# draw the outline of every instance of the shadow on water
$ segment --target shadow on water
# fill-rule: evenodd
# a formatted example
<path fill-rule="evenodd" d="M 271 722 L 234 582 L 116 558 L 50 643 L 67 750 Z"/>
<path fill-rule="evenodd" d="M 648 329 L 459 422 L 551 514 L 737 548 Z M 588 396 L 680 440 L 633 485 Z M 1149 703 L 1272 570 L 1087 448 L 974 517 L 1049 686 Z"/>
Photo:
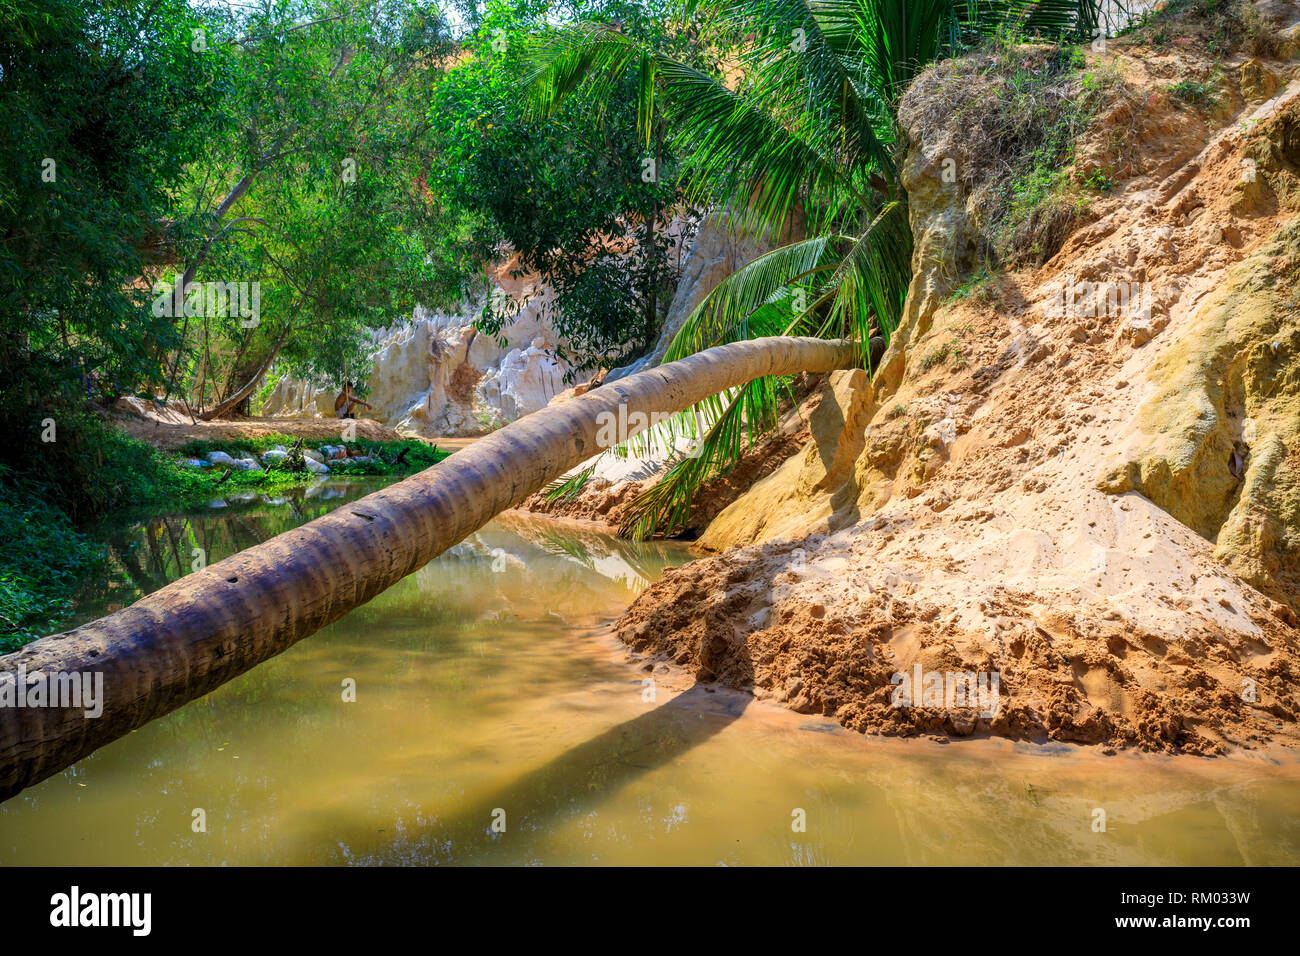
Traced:
<path fill-rule="evenodd" d="M 575 818 L 599 809 L 613 794 L 644 775 L 675 760 L 714 737 L 742 715 L 751 698 L 743 695 L 716 695 L 697 684 L 645 714 L 619 724 L 530 771 L 505 786 L 473 799 L 453 816 L 422 819 L 402 828 L 397 836 L 382 841 L 369 832 L 344 835 L 333 821 L 318 828 L 309 842 L 339 845 L 341 855 L 332 862 L 419 864 L 530 862 L 532 842 Z M 504 832 L 493 825 L 503 819 Z"/>

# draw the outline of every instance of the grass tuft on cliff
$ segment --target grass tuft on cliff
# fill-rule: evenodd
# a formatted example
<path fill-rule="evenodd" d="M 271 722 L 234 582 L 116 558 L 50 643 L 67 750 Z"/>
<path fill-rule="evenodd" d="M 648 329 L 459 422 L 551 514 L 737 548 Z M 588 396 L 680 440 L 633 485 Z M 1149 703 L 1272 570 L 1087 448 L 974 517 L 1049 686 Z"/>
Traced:
<path fill-rule="evenodd" d="M 1254 56 L 1273 58 L 1282 54 L 1282 41 L 1275 31 L 1266 23 L 1257 7 L 1248 0 L 1173 0 L 1139 18 L 1122 34 L 1160 50 L 1189 43 L 1199 46 L 1212 56 L 1225 56 L 1236 51 Z"/>
<path fill-rule="evenodd" d="M 932 65 L 918 77 L 899 105 L 899 120 L 914 140 L 932 145 L 952 161 L 951 173 L 966 191 L 972 221 L 986 240 L 985 259 L 993 266 L 1044 262 L 1055 253 L 1080 217 L 1086 213 L 1091 195 L 1112 185 L 1103 174 L 1078 183 L 1070 175 L 1076 142 L 1111 96 L 1124 85 L 1115 70 L 1089 63 L 1082 47 L 1067 45 L 1009 45 L 994 39 L 981 51 Z"/>

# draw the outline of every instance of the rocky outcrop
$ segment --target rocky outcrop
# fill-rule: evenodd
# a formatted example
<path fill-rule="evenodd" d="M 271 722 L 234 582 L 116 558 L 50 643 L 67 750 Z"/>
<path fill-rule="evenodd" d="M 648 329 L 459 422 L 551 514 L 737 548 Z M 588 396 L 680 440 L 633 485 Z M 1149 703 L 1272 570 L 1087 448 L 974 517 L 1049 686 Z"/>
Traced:
<path fill-rule="evenodd" d="M 1216 544 L 1216 556 L 1261 591 L 1300 609 L 1300 325 L 1294 293 L 1300 281 L 1300 221 L 1292 221 L 1278 236 L 1231 270 L 1225 282 L 1205 296 L 1188 331 L 1162 355 L 1149 376 L 1155 392 L 1142 404 L 1121 448 L 1104 466 L 1098 486 L 1109 493 L 1139 492 Z"/>
<path fill-rule="evenodd" d="M 860 518 L 856 494 L 848 491 L 857 456 L 861 454 L 870 404 L 871 385 L 864 370 L 834 372 L 820 389 L 808 419 L 810 438 L 806 446 L 719 514 L 708 527 L 698 544 L 702 549 L 720 551 L 735 544 L 802 536 L 814 530 L 824 532 L 850 526 Z"/>
<path fill-rule="evenodd" d="M 554 356 L 557 338 L 544 312 L 553 295 L 550 289 L 527 279 L 512 279 L 504 268 L 498 278 L 498 293 L 525 304 L 498 339 L 479 332 L 473 324 L 482 306 L 458 312 L 431 312 L 419 306 L 411 319 L 374 336 L 367 399 L 375 408 L 365 413 L 404 434 L 431 437 L 481 434 L 545 406 L 565 386 L 563 379 L 572 369 Z M 266 399 L 260 414 L 273 416 L 332 417 L 337 386 L 320 387 L 283 377 Z"/>

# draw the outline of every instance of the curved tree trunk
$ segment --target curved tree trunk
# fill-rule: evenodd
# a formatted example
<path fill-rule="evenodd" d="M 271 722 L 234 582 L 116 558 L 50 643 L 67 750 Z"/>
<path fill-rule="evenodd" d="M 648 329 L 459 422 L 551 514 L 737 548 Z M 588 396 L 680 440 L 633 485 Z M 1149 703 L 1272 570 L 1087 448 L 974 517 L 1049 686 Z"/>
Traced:
<path fill-rule="evenodd" d="M 45 674 L 103 675 L 103 713 L 87 719 L 82 708 L 0 707 L 0 800 L 48 777 L 114 739 L 209 692 L 367 602 L 510 507 L 601 450 L 596 441 L 608 414 L 623 422 L 637 414 L 671 413 L 762 376 L 852 367 L 855 355 L 852 343 L 775 337 L 717 347 L 603 386 L 567 402 L 538 411 L 486 437 L 431 468 L 172 583 L 123 610 L 69 632 L 44 638 L 0 659 L 0 680 L 15 680 L 20 667 Z"/>
<path fill-rule="evenodd" d="M 203 412 L 197 417 L 204 421 L 211 421 L 222 417 L 243 401 L 251 396 L 267 373 L 283 346 L 289 331 L 291 322 L 285 326 L 272 348 L 270 353 L 249 381 L 232 395 L 209 410 Z"/>

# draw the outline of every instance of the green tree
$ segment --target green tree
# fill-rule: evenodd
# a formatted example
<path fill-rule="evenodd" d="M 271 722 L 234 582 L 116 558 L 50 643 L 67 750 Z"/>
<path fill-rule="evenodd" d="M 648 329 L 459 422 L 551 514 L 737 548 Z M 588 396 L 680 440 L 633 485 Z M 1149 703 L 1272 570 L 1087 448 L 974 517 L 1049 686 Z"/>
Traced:
<path fill-rule="evenodd" d="M 558 293 L 549 315 L 561 338 L 560 355 L 578 368 L 620 365 L 653 344 L 676 281 L 672 236 L 664 235 L 664 224 L 681 207 L 676 164 L 662 120 L 648 126 L 644 137 L 638 128 L 636 78 L 624 77 L 604 96 L 574 95 L 545 117 L 534 114 L 519 90 L 529 67 L 528 50 L 538 39 L 554 31 L 551 21 L 597 10 L 620 21 L 623 29 L 649 43 L 662 42 L 661 11 L 650 4 L 619 2 L 572 5 L 559 10 L 526 2 L 490 4 L 478 12 L 475 31 L 463 46 L 466 57 L 438 89 L 433 106 L 436 121 L 429 151 L 439 156 L 440 184 L 449 204 L 469 211 L 479 224 L 472 247 L 474 259 L 487 267 L 515 255 L 519 271 L 538 274 Z M 496 335 L 523 303 L 489 302 L 478 324 Z"/>
<path fill-rule="evenodd" d="M 111 398 L 160 373 L 159 350 L 176 342 L 173 322 L 152 316 L 147 295 L 134 281 L 160 253 L 172 208 L 171 199 L 186 166 L 201 150 L 212 107 L 220 99 L 211 62 L 191 48 L 192 30 L 199 26 L 183 0 L 84 2 L 80 0 L 0 0 L 0 123 L 6 132 L 0 147 L 0 378 L 6 396 L 0 405 L 7 435 L 22 435 L 35 442 L 39 427 L 36 413 L 90 392 Z"/>
<path fill-rule="evenodd" d="M 168 384 L 208 406 L 202 416 L 218 417 L 248 399 L 275 361 L 286 371 L 316 378 L 360 378 L 366 331 L 389 324 L 421 301 L 434 306 L 460 296 L 461 269 L 448 259 L 438 234 L 458 229 L 427 192 L 428 160 L 420 144 L 427 131 L 425 103 L 451 49 L 447 25 L 436 5 L 415 0 L 340 3 L 323 0 L 267 0 L 255 7 L 207 9 L 208 51 L 218 61 L 227 91 L 219 131 L 190 169 L 183 200 L 194 208 L 193 228 L 179 237 L 183 287 L 207 281 L 259 283 L 261 313 L 254 318 L 191 308 L 181 318 L 186 343 L 172 357 Z"/>
<path fill-rule="evenodd" d="M 124 488 L 141 479 L 140 468 L 117 469 L 142 450 L 118 440 L 86 407 L 90 399 L 109 401 L 164 373 L 158 357 L 179 340 L 173 320 L 152 315 L 147 289 L 137 281 L 143 270 L 166 255 L 166 236 L 176 218 L 173 201 L 187 164 L 199 155 L 220 92 L 211 62 L 192 49 L 192 30 L 200 25 L 184 0 L 0 0 L 0 251 L 0 435 L 0 531 L 11 544 L 0 555 L 0 648 L 48 627 L 66 609 L 68 595 L 98 558 L 97 548 L 75 528 L 120 500 Z"/>

